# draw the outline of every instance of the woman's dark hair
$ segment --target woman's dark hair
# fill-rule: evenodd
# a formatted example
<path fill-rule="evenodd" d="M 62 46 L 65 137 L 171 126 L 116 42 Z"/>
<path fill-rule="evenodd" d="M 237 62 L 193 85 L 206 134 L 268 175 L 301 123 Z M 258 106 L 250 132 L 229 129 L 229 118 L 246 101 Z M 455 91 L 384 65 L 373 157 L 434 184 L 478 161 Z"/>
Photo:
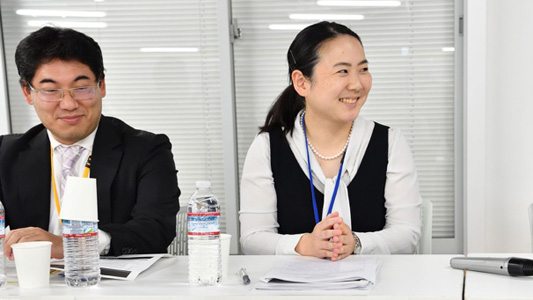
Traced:
<path fill-rule="evenodd" d="M 15 56 L 15 60 L 20 78 L 20 85 L 25 86 L 32 81 L 36 71 L 41 64 L 49 62 L 55 59 L 59 59 L 65 61 L 78 61 L 88 66 L 94 74 L 97 80 L 104 79 L 104 70 L 102 53 L 98 44 L 90 37 L 73 29 L 53 27 L 46 26 L 30 34 L 20 42 L 16 49 Z"/>
<path fill-rule="evenodd" d="M 288 69 L 290 84 L 278 97 L 268 112 L 265 123 L 260 129 L 260 132 L 267 132 L 274 128 L 282 128 L 285 134 L 292 133 L 294 126 L 294 121 L 299 111 L 305 107 L 305 99 L 297 93 L 293 86 L 291 75 L 294 70 L 299 70 L 308 78 L 312 78 L 315 65 L 318 63 L 320 47 L 327 41 L 341 35 L 349 35 L 354 37 L 361 43 L 361 39 L 357 34 L 344 25 L 332 22 L 322 21 L 322 22 L 311 25 L 299 32 L 291 44 L 287 53 Z"/>

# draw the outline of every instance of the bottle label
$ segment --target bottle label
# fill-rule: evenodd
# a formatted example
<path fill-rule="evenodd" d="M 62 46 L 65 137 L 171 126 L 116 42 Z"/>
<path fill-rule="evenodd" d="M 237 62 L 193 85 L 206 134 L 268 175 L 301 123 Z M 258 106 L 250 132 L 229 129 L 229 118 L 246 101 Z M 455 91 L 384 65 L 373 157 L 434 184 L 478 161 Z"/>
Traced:
<path fill-rule="evenodd" d="M 212 213 L 188 213 L 188 235 L 199 236 L 211 236 L 220 234 L 219 223 L 220 212 L 216 212 Z"/>
<path fill-rule="evenodd" d="M 4 238 L 5 236 L 5 218 L 4 216 L 0 216 L 0 238 Z"/>
<path fill-rule="evenodd" d="M 97 222 L 80 221 L 72 220 L 62 220 L 62 236 L 69 238 L 76 238 L 96 236 L 98 235 L 98 227 Z"/>

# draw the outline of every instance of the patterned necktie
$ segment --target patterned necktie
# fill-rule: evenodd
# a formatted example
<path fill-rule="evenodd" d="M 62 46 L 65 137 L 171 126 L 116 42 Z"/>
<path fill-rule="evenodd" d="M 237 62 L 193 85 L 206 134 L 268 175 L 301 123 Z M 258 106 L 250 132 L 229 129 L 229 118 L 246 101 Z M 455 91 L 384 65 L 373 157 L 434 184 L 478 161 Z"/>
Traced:
<path fill-rule="evenodd" d="M 86 149 L 78 145 L 75 145 L 67 147 L 60 145 L 56 148 L 60 155 L 60 159 L 62 167 L 61 175 L 60 190 L 60 197 L 64 196 L 63 195 L 66 182 L 68 176 L 72 176 L 76 177 L 78 174 L 77 168 L 75 168 L 76 163 L 82 155 L 85 150 Z"/>

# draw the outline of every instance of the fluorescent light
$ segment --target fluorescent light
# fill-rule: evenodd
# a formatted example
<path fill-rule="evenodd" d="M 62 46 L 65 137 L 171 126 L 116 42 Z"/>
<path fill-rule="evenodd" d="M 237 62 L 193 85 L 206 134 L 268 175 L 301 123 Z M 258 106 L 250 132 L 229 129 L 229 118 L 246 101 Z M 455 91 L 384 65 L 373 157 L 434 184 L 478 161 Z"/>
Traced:
<path fill-rule="evenodd" d="M 106 16 L 106 12 L 96 11 L 74 11 L 52 10 L 46 10 L 24 9 L 20 9 L 16 11 L 16 14 L 26 16 L 43 17 L 41 16 L 52 17 L 91 17 L 100 18 Z"/>
<path fill-rule="evenodd" d="M 178 52 L 187 53 L 198 52 L 199 50 L 198 48 L 194 47 L 167 47 L 165 48 L 161 47 L 159 48 L 140 48 L 141 53 L 142 52 L 159 53 L 174 53 Z"/>
<path fill-rule="evenodd" d="M 350 6 L 371 7 L 392 7 L 399 6 L 401 5 L 401 1 L 317 1 L 317 5 L 326 6 Z"/>
<path fill-rule="evenodd" d="M 107 27 L 107 23 L 103 22 L 67 22 L 45 21 L 29 21 L 27 24 L 28 26 L 33 27 L 54 26 L 70 28 L 105 28 Z"/>
<path fill-rule="evenodd" d="M 454 47 L 443 47 L 442 50 L 444 52 L 453 52 L 455 51 Z"/>
<path fill-rule="evenodd" d="M 301 30 L 311 25 L 312 24 L 271 24 L 270 26 L 269 24 L 269 29 L 274 30 Z"/>
<path fill-rule="evenodd" d="M 348 15 L 334 14 L 290 14 L 289 17 L 290 19 L 301 20 L 363 20 L 365 16 L 361 15 L 356 15 L 352 14 Z"/>

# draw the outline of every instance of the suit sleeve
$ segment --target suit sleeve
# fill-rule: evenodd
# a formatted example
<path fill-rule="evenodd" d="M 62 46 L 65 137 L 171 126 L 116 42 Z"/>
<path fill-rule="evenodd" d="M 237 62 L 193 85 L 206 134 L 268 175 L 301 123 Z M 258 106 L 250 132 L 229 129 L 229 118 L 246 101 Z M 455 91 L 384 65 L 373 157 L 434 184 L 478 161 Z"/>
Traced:
<path fill-rule="evenodd" d="M 177 181 L 177 173 L 171 150 L 171 143 L 166 135 L 153 135 L 151 139 L 145 144 L 142 153 L 135 158 L 137 162 L 122 162 L 125 164 L 136 165 L 135 178 L 122 179 L 121 188 L 128 187 L 134 190 L 129 192 L 135 196 L 133 207 L 131 211 L 131 219 L 124 223 L 114 221 L 108 224 L 102 225 L 99 227 L 111 235 L 111 246 L 108 255 L 117 255 L 135 253 L 157 253 L 166 252 L 166 249 L 176 235 L 176 215 L 179 209 L 179 199 L 180 192 Z M 117 206 L 112 210 L 116 211 L 120 209 L 120 199 L 113 199 Z"/>

